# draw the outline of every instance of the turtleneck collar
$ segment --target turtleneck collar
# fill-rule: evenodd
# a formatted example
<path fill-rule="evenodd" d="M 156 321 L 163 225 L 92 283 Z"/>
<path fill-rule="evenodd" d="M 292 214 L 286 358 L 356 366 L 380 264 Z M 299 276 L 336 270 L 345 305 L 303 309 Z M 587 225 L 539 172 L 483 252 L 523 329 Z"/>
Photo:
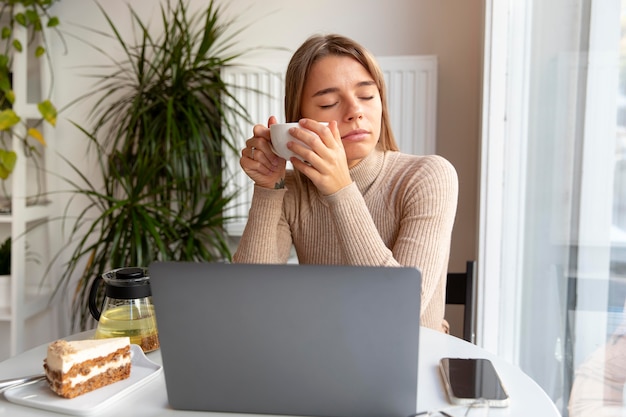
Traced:
<path fill-rule="evenodd" d="M 356 184 L 361 194 L 364 194 L 378 177 L 383 168 L 384 158 L 385 153 L 377 147 L 374 150 L 349 171 L 352 179 Z"/>

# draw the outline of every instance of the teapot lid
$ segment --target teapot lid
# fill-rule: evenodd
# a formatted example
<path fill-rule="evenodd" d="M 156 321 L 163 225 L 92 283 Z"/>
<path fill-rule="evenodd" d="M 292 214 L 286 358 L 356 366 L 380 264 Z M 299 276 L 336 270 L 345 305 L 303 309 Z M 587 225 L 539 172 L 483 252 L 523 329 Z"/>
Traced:
<path fill-rule="evenodd" d="M 114 271 L 117 279 L 123 279 L 127 280 L 131 279 L 144 278 L 146 277 L 146 272 L 143 268 L 137 267 L 129 267 L 125 268 L 120 268 Z"/>
<path fill-rule="evenodd" d="M 111 298 L 122 299 L 130 299 L 147 297 L 151 295 L 151 290 L 146 268 L 138 267 L 125 267 L 110 271 L 102 275 L 106 285 L 106 295 Z"/>

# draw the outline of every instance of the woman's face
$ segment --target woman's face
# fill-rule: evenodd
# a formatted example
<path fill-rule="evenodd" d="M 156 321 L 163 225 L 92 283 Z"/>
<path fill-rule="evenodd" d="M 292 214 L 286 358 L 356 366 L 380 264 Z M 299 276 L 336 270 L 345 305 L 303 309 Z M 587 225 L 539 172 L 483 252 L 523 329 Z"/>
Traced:
<path fill-rule="evenodd" d="M 367 70 L 357 61 L 351 57 L 330 55 L 319 60 L 311 67 L 308 78 L 305 83 L 302 98 L 301 109 L 303 117 L 328 122 L 336 119 L 345 150 L 349 167 L 353 167 L 374 149 L 380 137 L 382 113 L 382 104 L 379 91 L 374 80 Z"/>

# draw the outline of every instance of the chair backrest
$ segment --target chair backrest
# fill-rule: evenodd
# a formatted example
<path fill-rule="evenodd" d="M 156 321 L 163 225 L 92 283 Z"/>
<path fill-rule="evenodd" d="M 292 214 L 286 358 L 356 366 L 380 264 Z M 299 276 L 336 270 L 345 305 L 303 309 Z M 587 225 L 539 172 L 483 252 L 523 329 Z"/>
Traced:
<path fill-rule="evenodd" d="M 466 261 L 466 272 L 450 272 L 447 274 L 446 295 L 446 305 L 463 305 L 463 339 L 471 343 L 475 343 L 475 291 L 474 291 L 476 271 L 476 261 Z"/>

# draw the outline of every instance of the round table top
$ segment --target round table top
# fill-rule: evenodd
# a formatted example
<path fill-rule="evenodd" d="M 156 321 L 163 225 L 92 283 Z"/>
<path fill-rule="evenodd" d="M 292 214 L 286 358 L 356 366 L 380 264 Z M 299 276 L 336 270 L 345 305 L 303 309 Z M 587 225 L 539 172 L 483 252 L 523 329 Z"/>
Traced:
<path fill-rule="evenodd" d="M 422 327 L 420 337 L 420 347 L 418 377 L 418 390 L 417 411 L 444 410 L 452 416 L 461 416 L 465 414 L 465 408 L 452 406 L 448 401 L 438 368 L 439 360 L 444 357 L 486 358 L 492 361 L 510 397 L 510 405 L 505 408 L 490 408 L 489 417 L 506 416 L 540 415 L 543 417 L 560 416 L 556 406 L 538 384 L 517 367 L 477 346 L 455 337 Z M 175 410 L 171 409 L 168 403 L 164 374 L 160 372 L 158 376 L 97 414 L 99 416 L 119 416 L 131 410 L 135 417 L 150 416 L 187 416 L 193 414 L 204 414 L 219 417 L 235 417 L 233 413 L 204 413 Z M 47 344 L 43 344 L 0 363 L 0 380 L 9 378 L 41 373 L 46 352 Z M 15 404 L 0 395 L 0 416 L 23 417 L 60 415 L 56 413 Z M 158 350 L 147 354 L 148 359 L 157 364 L 162 365 L 161 354 Z M 89 331 L 73 335 L 67 338 L 76 340 L 90 338 L 93 333 Z"/>

